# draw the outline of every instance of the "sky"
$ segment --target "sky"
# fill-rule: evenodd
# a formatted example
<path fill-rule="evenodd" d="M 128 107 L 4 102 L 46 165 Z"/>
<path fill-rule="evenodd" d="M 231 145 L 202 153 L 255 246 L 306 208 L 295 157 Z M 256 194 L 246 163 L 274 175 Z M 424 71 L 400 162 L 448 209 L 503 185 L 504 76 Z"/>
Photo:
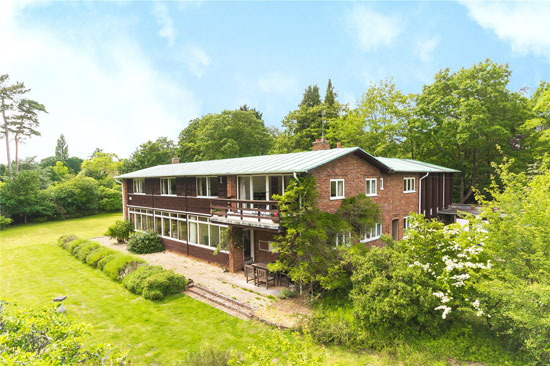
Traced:
<path fill-rule="evenodd" d="M 179 133 L 194 118 L 247 104 L 262 112 L 266 125 L 279 126 L 285 115 L 299 105 L 304 89 L 309 85 L 318 84 L 323 94 L 330 77 L 341 102 L 354 106 L 371 83 L 392 77 L 398 88 L 407 93 L 418 93 L 442 69 L 467 68 L 488 58 L 509 66 L 512 72 L 509 88 L 514 91 L 528 86 L 533 92 L 541 80 L 550 81 L 550 1 L 511 1 L 499 2 L 477 1 L 292 2 L 130 1 L 94 1 L 0 0 L 0 74 L 9 74 L 12 81 L 22 81 L 32 90 L 27 96 L 44 104 L 49 112 L 40 118 L 41 136 L 33 138 L 20 147 L 22 157 L 37 156 L 37 160 L 54 155 L 56 141 L 62 132 L 66 136 L 71 156 L 89 157 L 97 147 L 126 159 L 141 143 L 164 136 L 177 140 Z M 0 144 L 0 162 L 7 162 L 3 140 Z"/>

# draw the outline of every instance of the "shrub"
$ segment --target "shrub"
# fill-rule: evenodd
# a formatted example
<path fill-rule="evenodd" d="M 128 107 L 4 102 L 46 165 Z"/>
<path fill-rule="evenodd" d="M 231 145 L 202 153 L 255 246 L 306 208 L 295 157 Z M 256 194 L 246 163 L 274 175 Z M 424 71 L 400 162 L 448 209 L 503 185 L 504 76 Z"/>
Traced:
<path fill-rule="evenodd" d="M 72 255 L 74 256 L 79 247 L 87 241 L 83 239 L 77 239 L 75 240 L 70 242 L 66 244 L 64 248 Z"/>
<path fill-rule="evenodd" d="M 178 363 L 179 366 L 228 366 L 231 355 L 229 351 L 223 351 L 211 349 L 209 350 L 203 350 L 196 353 L 188 354 L 182 363 Z"/>
<path fill-rule="evenodd" d="M 115 251 L 111 251 L 108 255 L 103 256 L 97 263 L 97 268 L 101 270 L 103 270 L 106 265 L 111 261 L 118 257 L 119 255 L 119 253 Z"/>
<path fill-rule="evenodd" d="M 86 259 L 89 254 L 94 251 L 100 248 L 101 246 L 97 243 L 90 241 L 86 241 L 79 245 L 74 254 L 80 261 L 86 262 Z"/>
<path fill-rule="evenodd" d="M 141 259 L 134 256 L 124 254 L 120 253 L 116 253 L 103 259 L 111 258 L 103 263 L 101 268 L 104 273 L 111 278 L 118 281 L 123 279 L 128 273 L 134 271 L 138 265 L 146 262 Z M 98 263 L 101 264 L 101 261 Z"/>
<path fill-rule="evenodd" d="M 72 241 L 73 241 L 79 238 L 78 237 L 74 235 L 70 234 L 68 234 L 60 236 L 57 242 L 58 245 L 63 248 L 66 249 L 66 247 L 65 246 Z"/>
<path fill-rule="evenodd" d="M 120 186 L 116 189 L 100 186 L 100 192 L 101 198 L 99 204 L 100 210 L 109 212 L 116 211 L 120 211 L 122 208 L 122 196 Z"/>
<path fill-rule="evenodd" d="M 115 251 L 112 250 L 108 248 L 102 246 L 96 250 L 89 253 L 87 257 L 86 258 L 86 263 L 92 266 L 97 267 L 98 267 L 98 262 L 99 262 L 106 257 L 115 254 Z"/>
<path fill-rule="evenodd" d="M 297 296 L 297 292 L 288 288 L 286 288 L 282 290 L 278 296 L 281 299 L 289 299 L 294 298 Z"/>
<path fill-rule="evenodd" d="M 141 265 L 134 271 L 130 273 L 123 279 L 123 286 L 133 293 L 140 295 L 143 293 L 144 283 L 145 280 L 152 275 L 164 270 L 161 266 Z"/>
<path fill-rule="evenodd" d="M 119 352 L 107 345 L 86 345 L 82 343 L 82 338 L 89 333 L 85 325 L 73 323 L 65 314 L 57 313 L 53 307 L 40 310 L 30 310 L 22 309 L 4 302 L 0 302 L 0 322 L 2 333 L 0 340 L 0 363 L 11 365 L 72 365 L 76 364 L 97 365 L 125 365 L 126 353 Z"/>
<path fill-rule="evenodd" d="M 112 239 L 116 239 L 120 243 L 121 243 L 129 239 L 130 235 L 134 232 L 134 228 L 132 223 L 126 220 L 122 221 L 117 221 L 107 229 L 106 235 Z"/>
<path fill-rule="evenodd" d="M 161 252 L 165 250 L 160 237 L 156 233 L 152 232 L 136 232 L 130 236 L 128 243 L 128 250 L 133 253 L 140 254 L 144 254 L 157 252 Z"/>
<path fill-rule="evenodd" d="M 183 292 L 188 282 L 184 276 L 175 273 L 171 271 L 163 270 L 163 271 L 154 273 L 146 279 L 144 279 L 142 296 L 147 299 L 154 300 L 158 300 L 163 298 L 168 295 Z"/>
<path fill-rule="evenodd" d="M 0 230 L 4 229 L 11 224 L 13 220 L 11 218 L 5 217 L 1 215 L 0 216 Z"/>

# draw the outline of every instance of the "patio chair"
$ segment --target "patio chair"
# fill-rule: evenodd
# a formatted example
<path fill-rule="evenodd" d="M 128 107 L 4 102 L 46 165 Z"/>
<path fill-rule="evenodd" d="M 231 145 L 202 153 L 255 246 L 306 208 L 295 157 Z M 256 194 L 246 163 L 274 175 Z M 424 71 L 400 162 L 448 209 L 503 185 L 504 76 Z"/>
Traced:
<path fill-rule="evenodd" d="M 267 269 L 261 268 L 256 268 L 256 283 L 257 287 L 260 283 L 265 283 L 266 285 L 266 289 L 268 289 L 271 282 L 274 287 L 276 284 L 276 278 L 275 274 L 271 272 Z"/>
<path fill-rule="evenodd" d="M 244 265 L 244 271 L 247 284 L 248 282 L 253 280 L 255 285 L 256 285 L 256 278 L 254 266 L 247 264 Z"/>

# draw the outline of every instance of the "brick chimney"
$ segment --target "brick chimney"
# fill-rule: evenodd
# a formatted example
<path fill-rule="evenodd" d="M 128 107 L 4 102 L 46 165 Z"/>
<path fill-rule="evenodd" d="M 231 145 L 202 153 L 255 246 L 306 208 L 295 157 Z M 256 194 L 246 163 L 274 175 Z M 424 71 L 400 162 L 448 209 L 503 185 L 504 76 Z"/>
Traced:
<path fill-rule="evenodd" d="M 339 148 L 343 147 L 341 146 L 341 142 L 337 142 L 337 146 L 335 147 Z"/>
<path fill-rule="evenodd" d="M 325 150 L 330 150 L 330 144 L 327 140 L 317 139 L 315 140 L 317 141 L 313 142 L 313 146 L 312 150 L 314 151 Z"/>
<path fill-rule="evenodd" d="M 179 158 L 177 157 L 173 157 L 172 160 L 172 164 L 179 164 Z"/>

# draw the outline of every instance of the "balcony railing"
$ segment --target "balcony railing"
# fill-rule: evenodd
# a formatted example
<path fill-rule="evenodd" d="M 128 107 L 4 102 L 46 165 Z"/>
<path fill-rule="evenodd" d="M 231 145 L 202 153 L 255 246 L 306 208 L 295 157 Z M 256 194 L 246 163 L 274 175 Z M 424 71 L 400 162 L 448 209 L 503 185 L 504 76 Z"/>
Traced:
<path fill-rule="evenodd" d="M 269 220 L 273 223 L 279 223 L 280 219 L 280 214 L 277 201 L 259 200 L 247 200 L 225 199 L 218 198 L 220 199 L 211 199 L 210 204 L 211 214 L 215 216 L 223 217 L 227 219 L 238 219 L 242 221 L 251 221 L 264 222 Z"/>

